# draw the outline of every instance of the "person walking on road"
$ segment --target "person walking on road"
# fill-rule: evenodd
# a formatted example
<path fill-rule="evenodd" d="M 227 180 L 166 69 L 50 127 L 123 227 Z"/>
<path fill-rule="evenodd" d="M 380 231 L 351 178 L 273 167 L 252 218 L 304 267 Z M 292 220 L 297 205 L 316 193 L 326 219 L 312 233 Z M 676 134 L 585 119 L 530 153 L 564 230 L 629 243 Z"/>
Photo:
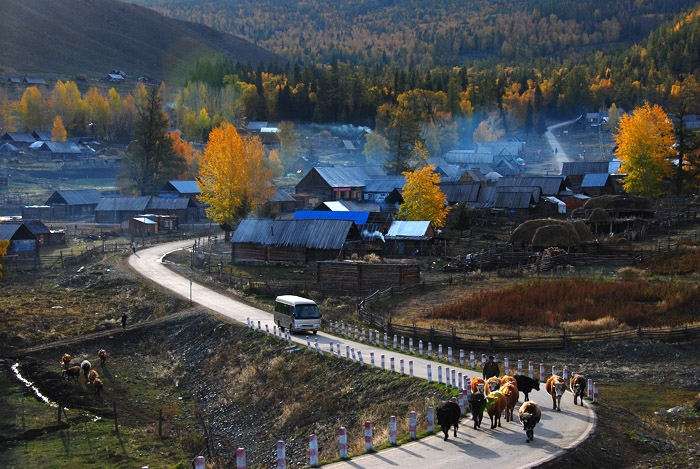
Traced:
<path fill-rule="evenodd" d="M 494 360 L 494 356 L 489 356 L 488 361 L 484 363 L 483 372 L 483 377 L 485 380 L 491 377 L 498 377 L 500 374 L 499 366 Z"/>
<path fill-rule="evenodd" d="M 135 255 L 136 251 L 136 245 L 135 241 L 132 241 L 131 246 L 132 251 Z"/>
<path fill-rule="evenodd" d="M 128 316 L 126 312 L 124 312 L 121 318 L 122 324 L 122 328 L 125 329 L 126 329 L 127 320 Z"/>

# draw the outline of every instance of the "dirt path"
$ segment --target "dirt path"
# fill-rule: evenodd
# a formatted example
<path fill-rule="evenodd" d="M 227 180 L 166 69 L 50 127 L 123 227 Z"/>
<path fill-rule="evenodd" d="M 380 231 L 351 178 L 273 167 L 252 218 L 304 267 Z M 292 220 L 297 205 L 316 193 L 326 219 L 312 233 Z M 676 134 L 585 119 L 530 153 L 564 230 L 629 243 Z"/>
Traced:
<path fill-rule="evenodd" d="M 590 406 L 567 407 L 561 412 L 554 412 L 546 405 L 542 405 L 543 417 L 538 438 L 532 444 L 526 444 L 521 426 L 511 422 L 496 430 L 489 430 L 445 442 L 437 435 L 390 450 L 332 465 L 345 468 L 408 467 L 424 464 L 427 457 L 434 468 L 456 464 L 461 467 L 486 460 L 492 465 L 508 465 L 513 467 L 513 460 L 521 467 L 529 467 L 557 458 L 592 435 L 595 428 L 595 414 Z M 134 271 L 173 293 L 230 319 L 245 324 L 250 320 L 261 325 L 262 330 L 273 328 L 273 316 L 268 312 L 246 305 L 181 276 L 164 266 L 161 261 L 167 253 L 188 248 L 191 241 L 185 241 L 166 244 L 143 250 L 129 257 L 129 264 Z M 399 361 L 412 362 L 415 376 L 424 379 L 428 376 L 428 364 L 433 367 L 433 375 L 437 375 L 438 363 L 423 358 L 404 355 L 397 351 L 375 347 L 368 344 L 349 341 L 329 334 L 320 333 L 313 338 L 318 340 L 320 351 L 327 353 L 332 342 L 344 353 L 352 348 L 358 355 L 362 354 L 365 364 L 376 356 L 378 366 L 380 357 L 386 356 L 387 367 L 393 357 L 398 369 Z M 542 391 L 535 391 L 531 398 L 546 404 L 548 398 L 542 386 Z M 476 371 L 454 366 L 455 374 L 461 373 L 465 376 L 475 376 Z M 291 336 L 294 342 L 306 346 L 308 338 L 301 336 Z"/>
<path fill-rule="evenodd" d="M 553 132 L 555 130 L 561 127 L 569 125 L 575 123 L 577 119 L 563 122 L 548 127 L 545 136 L 554 154 L 557 165 L 559 170 L 561 171 L 564 162 L 570 162 L 571 160 L 561 146 Z"/>

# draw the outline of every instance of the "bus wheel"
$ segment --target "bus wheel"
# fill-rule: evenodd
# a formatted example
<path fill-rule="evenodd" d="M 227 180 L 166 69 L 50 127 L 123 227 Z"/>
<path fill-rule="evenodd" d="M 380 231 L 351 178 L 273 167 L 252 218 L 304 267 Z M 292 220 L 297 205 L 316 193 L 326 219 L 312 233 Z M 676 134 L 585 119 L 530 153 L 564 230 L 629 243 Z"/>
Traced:
<path fill-rule="evenodd" d="M 316 332 L 318 331 L 314 330 L 312 331 L 313 335 L 316 335 L 318 333 Z"/>

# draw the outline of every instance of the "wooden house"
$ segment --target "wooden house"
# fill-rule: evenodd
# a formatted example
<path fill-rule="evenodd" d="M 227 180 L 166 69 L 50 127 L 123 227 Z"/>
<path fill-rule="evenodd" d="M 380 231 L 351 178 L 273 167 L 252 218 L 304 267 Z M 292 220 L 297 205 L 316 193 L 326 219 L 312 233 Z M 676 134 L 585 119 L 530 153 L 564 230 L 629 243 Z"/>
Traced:
<path fill-rule="evenodd" d="M 83 155 L 83 151 L 77 144 L 70 142 L 60 142 L 46 141 L 34 146 L 34 148 L 38 155 L 48 160 L 80 160 Z"/>
<path fill-rule="evenodd" d="M 201 193 L 201 191 L 196 180 L 171 180 L 166 183 L 160 191 L 160 196 L 165 197 L 169 196 L 176 197 L 184 197 L 192 199 L 196 199 Z"/>
<path fill-rule="evenodd" d="M 342 256 L 343 247 L 349 242 L 359 242 L 361 238 L 359 231 L 353 222 L 349 220 L 289 220 L 243 219 L 232 236 L 232 262 L 247 261 L 293 263 L 305 263 L 322 260 L 331 260 Z"/>
<path fill-rule="evenodd" d="M 27 150 L 31 144 L 33 144 L 36 140 L 32 135 L 28 133 L 14 132 L 7 132 L 0 137 L 0 142 L 6 142 L 11 144 L 21 150 Z"/>
<path fill-rule="evenodd" d="M 52 132 L 48 131 L 42 131 L 38 130 L 31 133 L 32 136 L 34 137 L 36 141 L 51 141 L 52 139 Z"/>
<path fill-rule="evenodd" d="M 99 191 L 95 189 L 83 189 L 81 190 L 59 190 L 54 192 L 47 200 L 44 205 L 52 207 L 51 219 L 74 219 L 89 216 L 93 216 L 96 208 L 102 197 Z"/>
<path fill-rule="evenodd" d="M 418 256 L 433 255 L 437 254 L 435 247 L 435 230 L 429 221 L 393 221 L 385 236 L 385 253 L 390 255 L 411 256 Z"/>
<path fill-rule="evenodd" d="M 296 195 L 313 195 L 321 201 L 338 200 L 361 200 L 363 197 L 363 191 L 369 178 L 368 174 L 360 167 L 314 167 L 308 172 L 296 186 Z"/>
<path fill-rule="evenodd" d="M 204 218 L 201 207 L 195 200 L 189 198 L 175 197 L 151 197 L 147 205 L 146 212 L 142 213 L 151 213 L 157 215 L 173 215 L 185 223 L 190 223 L 199 221 Z"/>
<path fill-rule="evenodd" d="M 102 197 L 95 209 L 95 222 L 98 224 L 119 224 L 123 221 L 133 218 L 148 211 L 147 209 L 151 198 L 150 196 L 139 196 L 135 197 Z"/>
<path fill-rule="evenodd" d="M 615 186 L 613 180 L 607 172 L 603 173 L 590 173 L 585 175 L 581 183 L 581 191 L 586 195 L 593 197 L 603 195 L 611 195 L 616 193 Z"/>
<path fill-rule="evenodd" d="M 29 220 L 23 220 L 20 222 L 3 222 L 6 223 L 22 223 L 35 237 L 37 241 L 40 245 L 47 245 L 52 243 L 54 239 L 52 232 L 44 223 L 37 219 L 31 219 Z"/>
<path fill-rule="evenodd" d="M 22 222 L 5 221 L 0 224 L 0 240 L 9 240 L 10 243 L 7 250 L 7 256 L 22 259 L 30 259 L 35 258 L 38 254 L 39 245 L 36 237 L 26 225 Z"/>

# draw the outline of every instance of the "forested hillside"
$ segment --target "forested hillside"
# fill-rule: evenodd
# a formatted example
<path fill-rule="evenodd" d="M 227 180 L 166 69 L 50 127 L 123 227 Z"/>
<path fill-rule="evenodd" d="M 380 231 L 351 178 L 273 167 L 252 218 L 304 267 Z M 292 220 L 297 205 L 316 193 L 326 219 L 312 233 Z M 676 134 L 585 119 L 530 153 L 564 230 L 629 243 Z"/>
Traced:
<path fill-rule="evenodd" d="M 247 38 L 259 45 L 293 60 L 329 63 L 338 60 L 354 64 L 371 65 L 382 63 L 394 63 L 404 66 L 445 66 L 462 65 L 466 60 L 490 58 L 513 61 L 552 56 L 566 57 L 584 48 L 598 49 L 620 43 L 630 44 L 644 37 L 657 26 L 696 4 L 696 0 L 528 0 L 515 2 L 510 0 L 357 0 L 344 2 L 312 0 L 261 0 L 254 2 L 243 0 L 129 0 L 174 17 L 200 23 Z"/>

